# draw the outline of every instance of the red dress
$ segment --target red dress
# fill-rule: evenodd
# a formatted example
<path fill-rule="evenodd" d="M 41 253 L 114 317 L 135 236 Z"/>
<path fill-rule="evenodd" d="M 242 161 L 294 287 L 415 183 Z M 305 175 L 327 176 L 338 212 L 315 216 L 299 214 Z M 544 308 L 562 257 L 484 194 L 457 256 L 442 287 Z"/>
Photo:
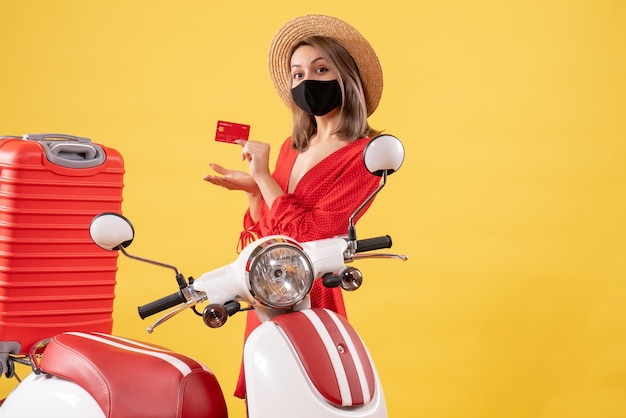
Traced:
<path fill-rule="evenodd" d="M 257 224 L 253 222 L 248 209 L 244 217 L 244 231 L 242 235 L 241 243 L 246 244 L 253 240 L 255 235 L 259 237 L 277 234 L 287 235 L 298 241 L 304 242 L 347 234 L 349 218 L 358 207 L 379 186 L 380 178 L 369 173 L 363 163 L 363 152 L 370 139 L 364 138 L 354 141 L 335 151 L 312 168 L 303 176 L 292 193 L 287 193 L 290 174 L 298 153 L 295 149 L 291 148 L 291 137 L 282 144 L 277 160 L 273 177 L 285 193 L 275 200 L 271 208 L 262 201 Z M 342 294 L 340 288 L 330 289 L 323 287 L 320 280 L 316 280 L 311 295 L 311 307 L 325 307 L 346 316 Z M 253 311 L 248 311 L 245 339 L 260 323 Z M 245 399 L 245 386 L 242 366 L 235 396 Z"/>

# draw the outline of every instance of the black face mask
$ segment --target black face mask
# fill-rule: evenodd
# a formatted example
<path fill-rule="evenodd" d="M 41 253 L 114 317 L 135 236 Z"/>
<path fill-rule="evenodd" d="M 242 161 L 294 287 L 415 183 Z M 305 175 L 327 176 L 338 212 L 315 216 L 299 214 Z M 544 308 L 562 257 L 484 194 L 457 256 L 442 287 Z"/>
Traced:
<path fill-rule="evenodd" d="M 292 97 L 295 103 L 305 112 L 317 116 L 323 116 L 336 108 L 342 104 L 342 95 L 340 86 L 337 80 L 324 81 L 316 80 L 304 80 L 297 86 L 291 90 Z"/>

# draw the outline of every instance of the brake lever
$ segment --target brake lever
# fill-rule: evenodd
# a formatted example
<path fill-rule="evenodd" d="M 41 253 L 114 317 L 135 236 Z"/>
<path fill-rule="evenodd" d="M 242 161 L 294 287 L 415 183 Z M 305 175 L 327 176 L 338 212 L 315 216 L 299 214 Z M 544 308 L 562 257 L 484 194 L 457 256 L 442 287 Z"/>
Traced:
<path fill-rule="evenodd" d="M 162 324 L 187 308 L 191 308 L 200 303 L 208 299 L 205 294 L 196 293 L 193 298 L 189 300 L 182 305 L 178 306 L 161 317 L 145 330 L 151 334 L 157 326 Z"/>
<path fill-rule="evenodd" d="M 367 254 L 363 253 L 364 254 L 352 254 L 345 258 L 345 262 L 351 262 L 355 260 L 364 259 L 369 259 L 367 258 L 373 259 L 377 258 L 382 259 L 399 259 L 402 261 L 407 261 L 408 257 L 407 255 L 387 253 L 371 253 Z"/>

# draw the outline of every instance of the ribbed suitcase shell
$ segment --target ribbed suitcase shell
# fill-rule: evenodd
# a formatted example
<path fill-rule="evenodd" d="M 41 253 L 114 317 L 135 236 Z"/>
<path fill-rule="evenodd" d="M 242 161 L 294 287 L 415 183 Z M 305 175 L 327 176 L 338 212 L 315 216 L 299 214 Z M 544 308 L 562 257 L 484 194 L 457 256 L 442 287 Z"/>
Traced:
<path fill-rule="evenodd" d="M 49 135 L 40 140 L 0 137 L 0 341 L 18 341 L 24 354 L 38 341 L 64 331 L 96 331 L 110 333 L 113 325 L 112 315 L 117 266 L 117 253 L 102 250 L 93 243 L 89 235 L 89 225 L 95 215 L 108 211 L 121 213 L 124 166 L 123 158 L 116 150 L 95 144 L 84 138 L 63 141 L 47 139 Z M 97 150 L 102 161 L 91 167 L 89 161 L 83 168 L 81 158 L 86 158 L 81 149 L 73 150 L 74 145 Z M 57 156 L 50 152 L 51 144 L 56 147 Z"/>

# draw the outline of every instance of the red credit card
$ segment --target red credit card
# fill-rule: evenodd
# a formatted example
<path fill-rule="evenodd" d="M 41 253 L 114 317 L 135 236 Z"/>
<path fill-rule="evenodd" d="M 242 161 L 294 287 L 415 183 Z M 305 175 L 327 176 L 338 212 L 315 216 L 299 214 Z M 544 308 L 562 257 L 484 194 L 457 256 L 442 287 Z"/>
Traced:
<path fill-rule="evenodd" d="M 236 123 L 223 121 L 218 121 L 217 126 L 215 140 L 220 142 L 233 143 L 239 139 L 248 140 L 250 131 L 250 125 Z"/>

